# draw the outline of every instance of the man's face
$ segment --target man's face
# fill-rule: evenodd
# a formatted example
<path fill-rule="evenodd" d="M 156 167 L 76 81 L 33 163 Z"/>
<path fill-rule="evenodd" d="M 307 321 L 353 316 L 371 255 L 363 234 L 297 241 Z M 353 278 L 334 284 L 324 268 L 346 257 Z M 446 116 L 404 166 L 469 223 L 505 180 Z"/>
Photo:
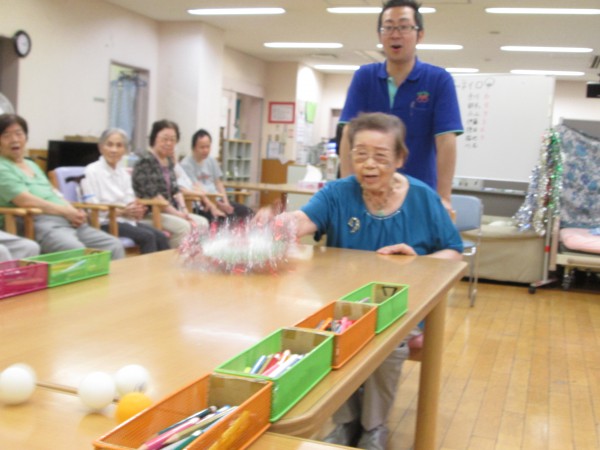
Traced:
<path fill-rule="evenodd" d="M 390 62 L 397 63 L 406 63 L 414 60 L 416 52 L 416 46 L 421 40 L 424 34 L 423 30 L 418 30 L 411 28 L 401 31 L 389 27 L 405 27 L 416 26 L 413 9 L 409 7 L 393 7 L 386 10 L 382 16 L 382 29 L 388 28 L 393 31 L 387 32 L 379 30 L 379 39 L 386 57 Z"/>

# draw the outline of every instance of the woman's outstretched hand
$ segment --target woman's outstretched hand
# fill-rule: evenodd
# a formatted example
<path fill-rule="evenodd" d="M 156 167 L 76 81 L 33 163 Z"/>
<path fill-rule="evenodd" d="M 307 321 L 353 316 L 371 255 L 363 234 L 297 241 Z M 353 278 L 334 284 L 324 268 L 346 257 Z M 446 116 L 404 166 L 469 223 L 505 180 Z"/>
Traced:
<path fill-rule="evenodd" d="M 383 247 L 377 250 L 377 254 L 386 254 L 384 255 L 398 254 L 416 256 L 417 254 L 412 247 L 406 244 L 402 243 Z"/>

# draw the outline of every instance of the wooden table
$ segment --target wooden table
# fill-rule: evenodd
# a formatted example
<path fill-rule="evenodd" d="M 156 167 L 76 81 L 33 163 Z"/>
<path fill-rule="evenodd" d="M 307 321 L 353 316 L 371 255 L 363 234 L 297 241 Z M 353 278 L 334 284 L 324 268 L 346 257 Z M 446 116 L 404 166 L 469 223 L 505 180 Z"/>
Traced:
<path fill-rule="evenodd" d="M 237 190 L 243 190 L 258 191 L 262 193 L 279 193 L 280 195 L 281 204 L 285 207 L 287 203 L 287 194 L 298 194 L 313 195 L 318 190 L 314 189 L 300 188 L 296 184 L 288 183 L 279 184 L 265 183 L 234 182 L 230 181 L 229 180 L 224 182 L 225 187 Z M 243 203 L 243 198 L 235 198 L 235 201 L 239 203 Z"/>
<path fill-rule="evenodd" d="M 114 405 L 110 405 L 101 413 L 90 413 L 75 395 L 71 395 L 48 389 L 37 389 L 28 403 L 13 407 L 0 407 L 0 443 L 2 449 L 37 450 L 59 449 L 70 450 L 90 449 L 92 440 L 102 435 L 115 426 L 113 417 Z M 290 436 L 284 436 L 268 432 L 262 435 L 258 441 L 251 446 L 249 450 L 329 450 L 340 449 L 340 447 Z"/>
<path fill-rule="evenodd" d="M 295 258 L 277 274 L 232 275 L 200 272 L 196 269 L 183 267 L 173 251 L 144 255 L 113 262 L 109 275 L 7 299 L 0 302 L 0 368 L 19 361 L 30 364 L 45 385 L 75 389 L 86 374 L 98 370 L 113 373 L 124 365 L 135 363 L 144 365 L 151 374 L 149 395 L 157 400 L 214 369 L 218 365 L 257 342 L 276 329 L 294 324 L 325 304 L 372 280 L 409 284 L 409 312 L 386 331 L 378 336 L 342 369 L 331 373 L 279 421 L 271 426 L 274 432 L 305 437 L 313 436 L 324 422 L 365 379 L 419 321 L 426 319 L 426 338 L 424 343 L 415 449 L 434 449 L 446 293 L 462 274 L 465 264 L 424 257 L 384 256 L 369 252 L 307 246 L 301 246 Z M 86 434 L 90 441 L 98 436 L 99 427 L 87 425 L 89 415 L 81 405 L 73 401 L 70 418 L 74 432 Z M 28 404 L 12 407 L 0 407 L 0 438 L 14 435 L 12 418 L 27 410 L 35 410 L 36 397 Z M 29 442 L 47 442 L 52 438 L 38 420 L 30 418 L 31 426 L 17 437 L 23 448 L 35 448 Z M 102 434 L 115 425 L 102 425 Z M 67 433 L 62 422 L 56 432 Z M 63 420 L 61 415 L 57 410 L 56 421 Z"/>

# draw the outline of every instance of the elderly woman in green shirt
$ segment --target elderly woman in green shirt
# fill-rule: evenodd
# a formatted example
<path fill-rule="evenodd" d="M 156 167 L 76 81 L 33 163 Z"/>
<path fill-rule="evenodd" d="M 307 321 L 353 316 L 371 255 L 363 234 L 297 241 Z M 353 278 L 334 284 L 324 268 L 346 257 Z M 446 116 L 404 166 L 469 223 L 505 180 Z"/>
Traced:
<path fill-rule="evenodd" d="M 0 206 L 34 207 L 40 209 L 43 213 L 35 217 L 34 225 L 36 241 L 40 244 L 43 253 L 48 253 L 85 247 L 111 251 L 113 260 L 124 257 L 124 248 L 118 239 L 102 231 L 88 225 L 86 213 L 75 208 L 57 194 L 46 176 L 34 162 L 25 158 L 25 154 L 28 132 L 27 122 L 20 116 L 13 114 L 1 114 L 0 119 Z"/>

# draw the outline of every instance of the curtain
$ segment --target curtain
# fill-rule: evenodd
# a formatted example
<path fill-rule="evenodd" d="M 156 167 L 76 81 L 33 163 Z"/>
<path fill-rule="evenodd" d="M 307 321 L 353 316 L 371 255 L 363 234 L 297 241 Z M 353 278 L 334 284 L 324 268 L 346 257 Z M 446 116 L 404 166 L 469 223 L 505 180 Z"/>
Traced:
<path fill-rule="evenodd" d="M 118 79 L 111 82 L 110 93 L 110 103 L 109 126 L 120 128 L 127 132 L 130 139 L 134 136 L 136 99 L 138 88 L 138 82 L 135 78 L 127 76 L 123 76 Z"/>

